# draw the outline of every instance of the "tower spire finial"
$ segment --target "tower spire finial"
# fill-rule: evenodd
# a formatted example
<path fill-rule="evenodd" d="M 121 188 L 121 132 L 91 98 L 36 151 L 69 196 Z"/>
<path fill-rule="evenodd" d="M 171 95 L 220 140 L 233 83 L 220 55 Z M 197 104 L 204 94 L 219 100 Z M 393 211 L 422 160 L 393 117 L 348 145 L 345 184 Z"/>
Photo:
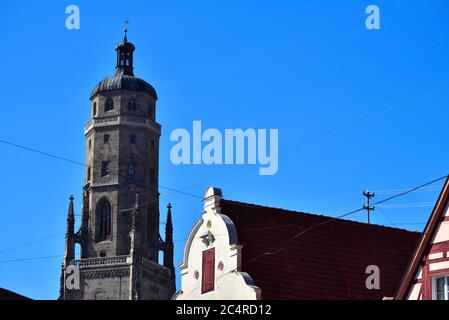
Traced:
<path fill-rule="evenodd" d="M 123 30 L 124 34 L 124 39 L 125 43 L 127 41 L 127 37 L 128 27 L 129 21 L 127 20 L 124 21 L 125 26 Z"/>
<path fill-rule="evenodd" d="M 124 40 L 118 43 L 116 48 L 117 54 L 117 61 L 116 68 L 117 72 L 121 72 L 122 74 L 130 76 L 134 76 L 133 71 L 133 51 L 135 50 L 135 46 L 130 42 L 128 42 L 127 35 L 128 30 L 127 26 L 129 22 L 128 20 L 125 20 L 125 28 L 123 29 L 124 33 Z"/>
<path fill-rule="evenodd" d="M 172 212 L 171 213 L 172 206 L 170 202 L 167 206 L 167 216 L 165 232 L 165 238 L 164 259 L 164 263 L 163 261 L 164 266 L 170 269 L 173 276 L 171 281 L 171 285 L 174 291 L 175 285 L 175 270 L 173 260 L 174 262 L 174 252 L 173 235 Z"/>
<path fill-rule="evenodd" d="M 67 222 L 66 237 L 73 237 L 74 233 L 74 199 L 73 195 L 70 195 L 69 200 L 69 207 L 67 217 Z"/>
<path fill-rule="evenodd" d="M 172 219 L 172 211 L 171 213 L 172 206 L 170 202 L 167 206 L 167 211 L 166 230 L 166 242 L 167 240 L 167 235 L 168 237 L 168 241 L 172 241 L 173 228 Z"/>
<path fill-rule="evenodd" d="M 65 239 L 66 242 L 65 247 L 64 265 L 67 266 L 68 262 L 73 259 L 75 258 L 75 240 L 74 225 L 75 221 L 74 216 L 74 198 L 72 194 L 69 198 L 69 207 L 67 215 L 67 223 Z"/>

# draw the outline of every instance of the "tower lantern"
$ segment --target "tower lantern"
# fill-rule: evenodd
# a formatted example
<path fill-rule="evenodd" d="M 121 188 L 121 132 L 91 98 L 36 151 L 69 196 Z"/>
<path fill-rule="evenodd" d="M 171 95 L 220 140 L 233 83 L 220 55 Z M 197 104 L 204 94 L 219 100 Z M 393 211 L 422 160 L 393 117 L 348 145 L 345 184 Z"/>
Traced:
<path fill-rule="evenodd" d="M 117 60 L 116 69 L 117 71 L 129 76 L 134 76 L 133 71 L 133 53 L 136 47 L 132 43 L 128 42 L 126 34 L 127 30 L 128 29 L 124 29 L 125 33 L 124 40 L 118 44 L 116 48 L 117 56 Z"/>

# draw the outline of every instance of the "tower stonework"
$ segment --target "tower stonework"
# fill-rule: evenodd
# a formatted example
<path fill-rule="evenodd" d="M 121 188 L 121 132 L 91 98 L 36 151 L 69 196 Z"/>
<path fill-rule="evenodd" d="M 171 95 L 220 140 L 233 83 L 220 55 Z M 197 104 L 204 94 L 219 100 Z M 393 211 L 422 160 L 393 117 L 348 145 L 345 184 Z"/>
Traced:
<path fill-rule="evenodd" d="M 74 233 L 73 197 L 70 198 L 66 237 L 66 252 L 62 266 L 60 299 L 82 299 L 86 300 L 101 299 L 125 300 L 130 299 L 170 299 L 175 291 L 175 279 L 173 261 L 173 244 L 171 214 L 171 204 L 168 208 L 165 242 L 159 234 L 160 217 L 159 213 L 158 170 L 160 126 L 156 121 L 156 107 L 157 95 L 155 89 L 147 82 L 134 76 L 133 59 L 134 45 L 128 41 L 125 33 L 125 39 L 117 45 L 116 75 L 103 79 L 93 90 L 90 98 L 91 118 L 84 128 L 86 140 L 86 166 L 85 183 L 83 189 L 82 212 L 79 230 Z M 80 245 L 79 258 L 75 259 L 75 243 Z M 75 287 L 73 277 L 79 275 L 79 288 Z M 159 261 L 159 254 L 162 250 L 165 261 Z"/>

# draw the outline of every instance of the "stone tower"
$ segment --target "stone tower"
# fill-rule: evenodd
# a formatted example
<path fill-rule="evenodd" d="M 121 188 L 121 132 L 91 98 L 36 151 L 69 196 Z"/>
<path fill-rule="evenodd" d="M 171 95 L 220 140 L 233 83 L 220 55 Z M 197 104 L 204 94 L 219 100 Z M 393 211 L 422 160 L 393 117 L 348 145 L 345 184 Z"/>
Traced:
<path fill-rule="evenodd" d="M 135 46 L 127 41 L 126 30 L 124 40 L 117 45 L 116 73 L 100 82 L 93 90 L 90 97 L 91 118 L 84 128 L 86 140 L 86 171 L 80 228 L 75 234 L 74 225 L 73 196 L 70 200 L 67 222 L 66 245 L 61 277 L 60 299 L 170 299 L 175 290 L 171 205 L 168 206 L 165 242 L 159 234 L 158 156 L 161 126 L 155 121 L 157 95 L 155 89 L 147 82 L 134 76 L 133 57 Z M 80 244 L 80 257 L 75 259 L 75 244 Z M 159 264 L 159 252 L 163 252 L 163 262 Z"/>

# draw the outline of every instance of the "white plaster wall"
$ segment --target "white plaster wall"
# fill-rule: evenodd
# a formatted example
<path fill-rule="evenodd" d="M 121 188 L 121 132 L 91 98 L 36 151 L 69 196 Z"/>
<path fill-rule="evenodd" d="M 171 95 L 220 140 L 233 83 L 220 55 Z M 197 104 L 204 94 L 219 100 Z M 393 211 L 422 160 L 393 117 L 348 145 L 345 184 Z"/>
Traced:
<path fill-rule="evenodd" d="M 407 299 L 410 300 L 419 300 L 420 298 L 419 293 L 422 285 L 419 283 L 418 283 L 414 285 L 413 286 Z"/>
<path fill-rule="evenodd" d="M 428 258 L 430 259 L 428 260 L 431 260 L 443 258 L 444 254 L 443 256 L 443 252 L 439 252 L 437 253 L 433 253 L 429 254 Z"/>
<path fill-rule="evenodd" d="M 443 262 L 431 263 L 429 266 L 429 270 L 432 271 L 440 270 L 445 269 L 449 269 L 449 261 L 447 261 Z"/>
<path fill-rule="evenodd" d="M 432 243 L 437 243 L 447 241 L 449 241 L 449 221 L 442 221 L 438 227 L 437 231 L 433 240 Z"/>

